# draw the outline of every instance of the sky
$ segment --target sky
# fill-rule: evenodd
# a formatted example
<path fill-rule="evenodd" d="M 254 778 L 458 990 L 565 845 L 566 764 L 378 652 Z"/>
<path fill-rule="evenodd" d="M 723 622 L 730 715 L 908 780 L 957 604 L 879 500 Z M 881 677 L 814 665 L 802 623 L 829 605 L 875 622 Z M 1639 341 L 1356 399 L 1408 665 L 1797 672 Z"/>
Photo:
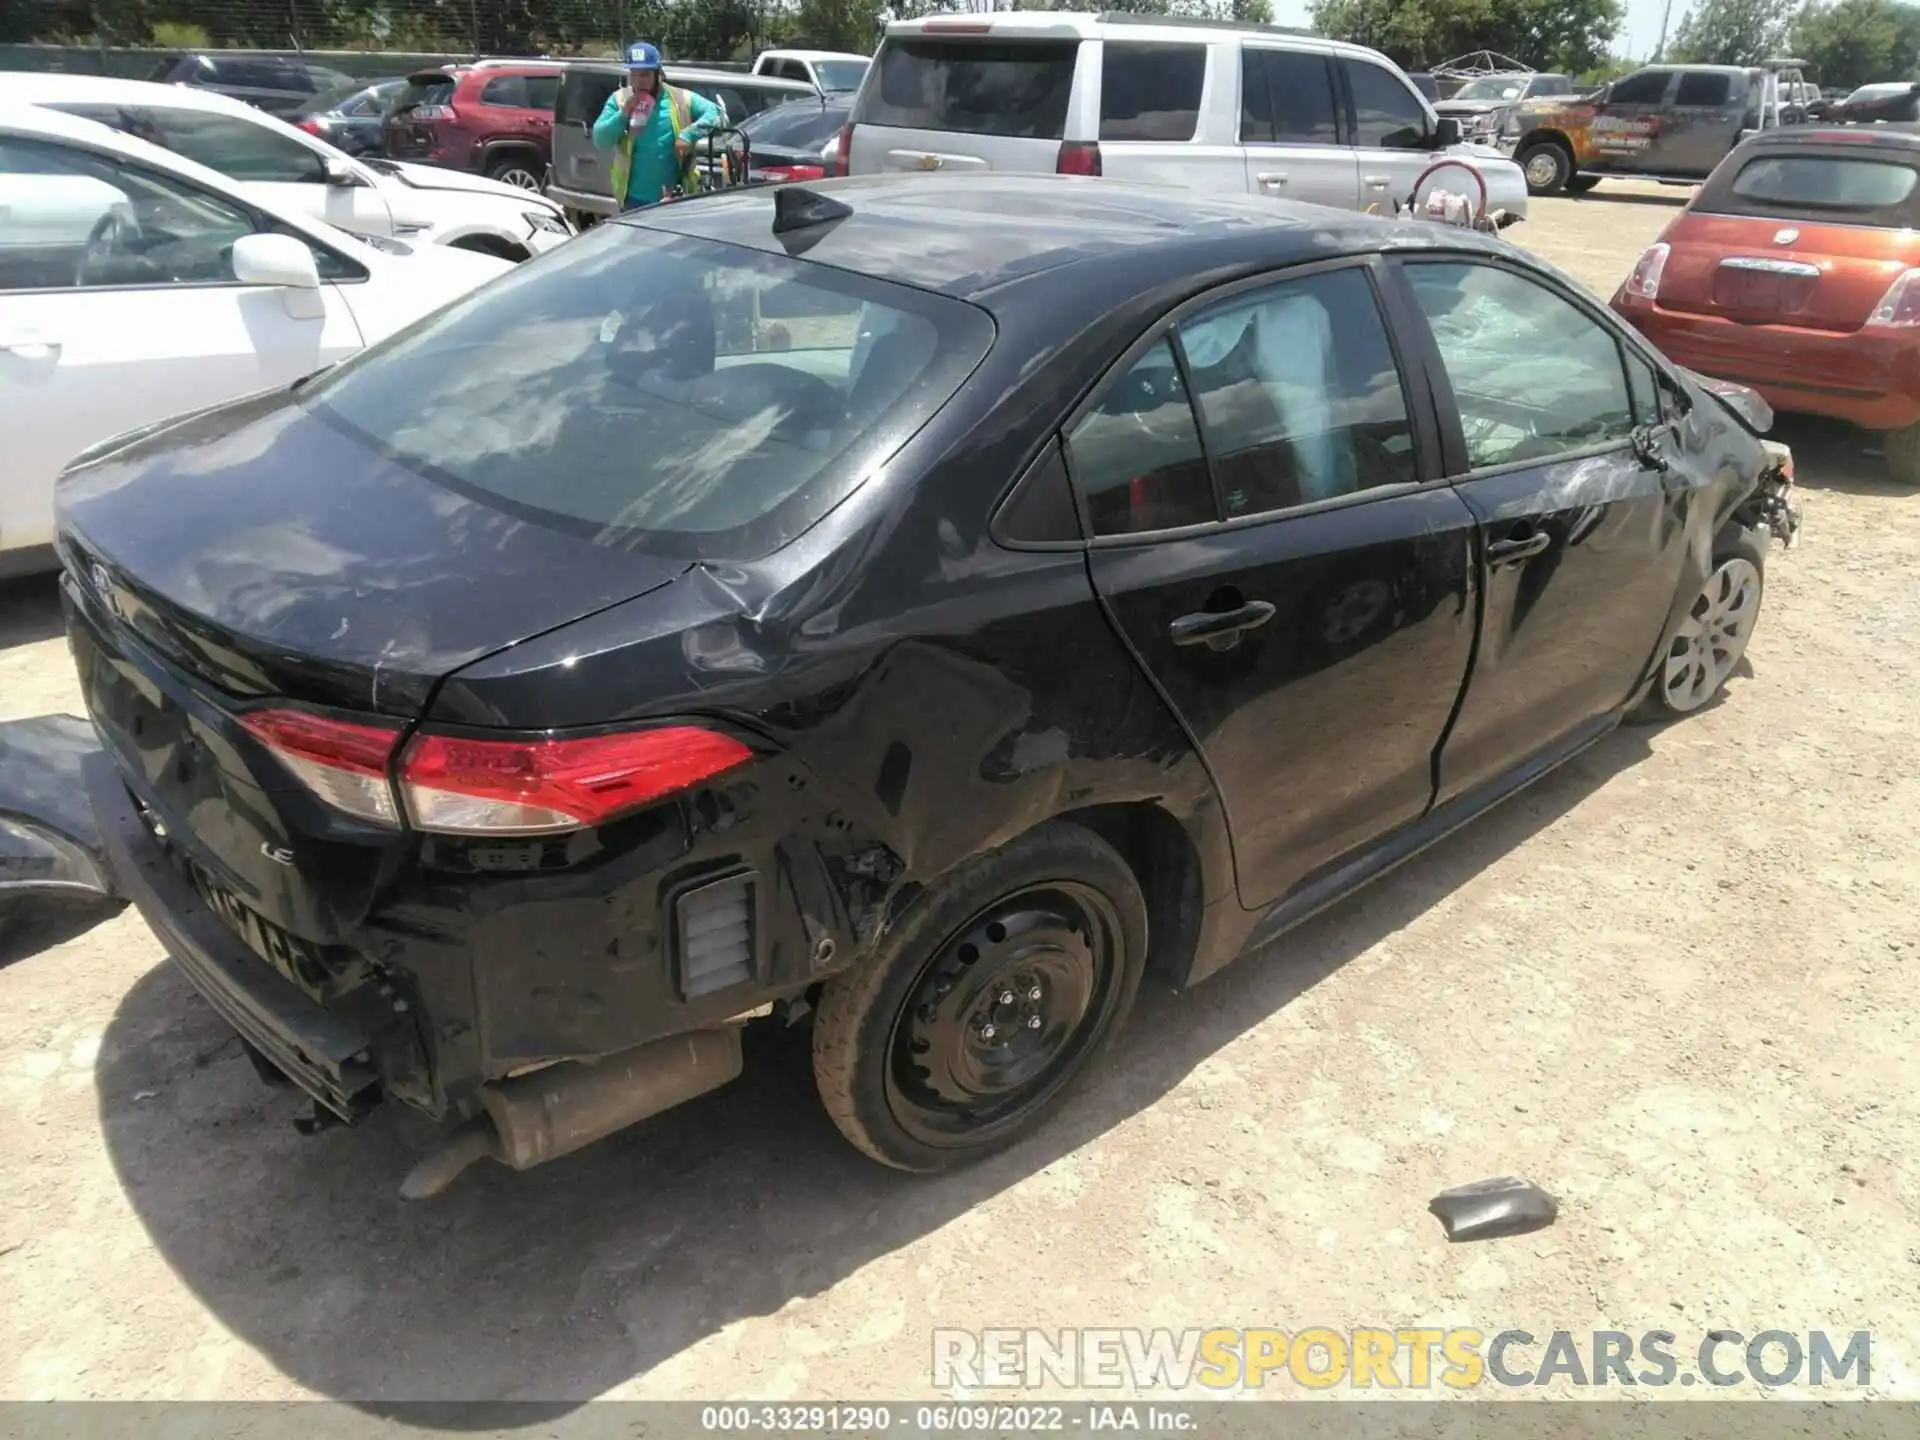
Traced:
<path fill-rule="evenodd" d="M 1667 0 L 1627 0 L 1625 18 L 1615 41 L 1615 50 L 1632 60 L 1649 60 L 1657 44 Z M 1310 24 L 1309 0 L 1273 0 L 1275 22 L 1284 25 L 1306 26 Z M 1669 26 L 1669 37 L 1689 8 L 1690 0 L 1672 0 L 1672 14 Z M 1512 58 L 1534 64 L 1533 57 L 1517 56 Z"/>

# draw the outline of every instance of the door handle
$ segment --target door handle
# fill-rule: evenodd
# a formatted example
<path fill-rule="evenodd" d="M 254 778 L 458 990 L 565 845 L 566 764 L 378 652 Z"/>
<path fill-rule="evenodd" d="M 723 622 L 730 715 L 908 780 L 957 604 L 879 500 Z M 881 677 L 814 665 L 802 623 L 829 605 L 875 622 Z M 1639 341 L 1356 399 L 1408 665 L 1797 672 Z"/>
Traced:
<path fill-rule="evenodd" d="M 1486 550 L 1489 565 L 1495 567 L 1511 566 L 1542 553 L 1549 548 L 1553 537 L 1545 530 L 1536 530 L 1529 534 L 1490 543 Z"/>
<path fill-rule="evenodd" d="M 1278 186 L 1285 186 L 1288 182 L 1288 172 L 1260 172 L 1256 174 L 1256 181 L 1261 185 Z"/>
<path fill-rule="evenodd" d="M 1241 632 L 1258 627 L 1271 619 L 1275 612 L 1275 605 L 1262 601 L 1250 601 L 1232 610 L 1221 612 L 1199 612 L 1178 618 L 1170 623 L 1169 633 L 1174 645 L 1187 646 L 1206 644 L 1238 636 Z"/>
<path fill-rule="evenodd" d="M 1364 177 L 1365 182 L 1370 188 L 1383 189 L 1391 185 L 1391 177 L 1382 175 L 1369 175 Z"/>

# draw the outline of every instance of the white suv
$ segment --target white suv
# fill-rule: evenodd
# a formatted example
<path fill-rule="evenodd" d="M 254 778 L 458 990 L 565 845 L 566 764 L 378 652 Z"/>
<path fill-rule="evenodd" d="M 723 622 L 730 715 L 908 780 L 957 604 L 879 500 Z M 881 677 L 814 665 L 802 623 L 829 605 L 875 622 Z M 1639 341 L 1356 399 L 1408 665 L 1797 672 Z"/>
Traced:
<path fill-rule="evenodd" d="M 86 76 L 23 73 L 6 76 L 5 98 L 93 120 L 171 150 L 220 173 L 269 203 L 297 211 L 376 243 L 389 236 L 418 244 L 448 245 L 518 261 L 560 245 L 575 232 L 558 207 L 536 193 L 458 171 L 369 157 L 353 158 L 328 143 L 250 105 L 204 89 Z"/>
<path fill-rule="evenodd" d="M 1486 181 L 1489 208 L 1524 217 L 1528 194 L 1519 168 L 1490 147 L 1459 144 L 1456 123 L 1441 120 L 1402 72 L 1378 52 L 1297 31 L 1159 16 L 1016 12 L 930 18 L 890 24 L 839 143 L 838 160 L 846 173 L 983 170 L 1097 175 L 1388 213 L 1409 198 L 1422 172 L 1443 156 L 1464 161 Z M 1441 173 L 1432 184 L 1455 191 L 1475 188 L 1463 175 Z"/>

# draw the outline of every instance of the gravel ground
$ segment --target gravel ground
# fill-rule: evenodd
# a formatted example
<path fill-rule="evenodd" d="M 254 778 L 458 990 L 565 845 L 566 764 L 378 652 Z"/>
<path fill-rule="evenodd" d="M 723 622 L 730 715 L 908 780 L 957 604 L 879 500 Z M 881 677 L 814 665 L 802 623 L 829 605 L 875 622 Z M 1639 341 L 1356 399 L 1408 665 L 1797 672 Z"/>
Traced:
<path fill-rule="evenodd" d="M 258 1084 L 234 1041 L 126 912 L 0 966 L 0 1397 L 467 1399 L 929 1396 L 930 1327 L 1454 1325 L 1547 1332 L 1673 1329 L 1683 1358 L 1708 1329 L 1874 1332 L 1872 1392 L 1920 1395 L 1902 1357 L 1920 1353 L 1920 1065 L 1914 1058 L 1920 793 L 1912 636 L 1920 625 L 1920 497 L 1886 485 L 1865 439 L 1838 429 L 1789 424 L 1805 494 L 1805 543 L 1773 559 L 1758 638 L 1724 702 L 1673 728 L 1621 732 L 1433 852 L 1190 994 L 1144 996 L 1120 1051 L 1053 1127 L 986 1167 L 932 1181 L 873 1168 L 838 1139 L 811 1096 L 803 1042 L 760 1040 L 741 1083 L 539 1172 L 478 1168 L 437 1203 L 405 1206 L 394 1188 L 431 1133 L 402 1114 L 308 1140 L 294 1133 L 291 1100 Z M 1514 234 L 1606 294 L 1671 214 L 1680 192 L 1608 187 L 1584 201 L 1547 202 Z M 79 706 L 50 584 L 0 586 L 0 720 Z M 1440 1188 L 1504 1172 L 1526 1174 L 1562 1198 L 1557 1226 L 1528 1237 L 1449 1248 L 1425 1203 Z"/>

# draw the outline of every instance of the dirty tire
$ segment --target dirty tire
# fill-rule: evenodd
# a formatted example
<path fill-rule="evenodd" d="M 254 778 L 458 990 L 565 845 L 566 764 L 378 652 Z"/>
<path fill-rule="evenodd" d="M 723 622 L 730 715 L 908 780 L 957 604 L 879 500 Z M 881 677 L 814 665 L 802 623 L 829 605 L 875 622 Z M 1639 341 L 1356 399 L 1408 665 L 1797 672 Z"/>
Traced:
<path fill-rule="evenodd" d="M 491 161 L 487 166 L 485 172 L 487 178 L 535 193 L 541 190 L 540 163 L 532 157 L 524 154 L 509 154 Z"/>
<path fill-rule="evenodd" d="M 1556 196 L 1565 189 L 1574 172 L 1571 156 L 1563 146 L 1554 141 L 1537 141 L 1525 147 L 1514 157 L 1522 170 L 1530 194 L 1538 196 Z"/>
<path fill-rule="evenodd" d="M 1569 176 L 1565 184 L 1565 191 L 1571 195 L 1581 195 L 1591 192 L 1600 182 L 1601 176 L 1577 173 Z"/>
<path fill-rule="evenodd" d="M 1902 429 L 1886 432 L 1882 437 L 1886 469 L 1891 479 L 1903 485 L 1920 486 L 1920 423 Z"/>
<path fill-rule="evenodd" d="M 1713 569 L 1693 601 L 1686 618 L 1658 660 L 1651 689 L 1628 718 L 1635 723 L 1660 723 L 1696 713 L 1717 697 L 1745 652 L 1764 597 L 1766 539 L 1746 531 L 1715 554 Z M 1696 658 L 1692 664 L 1685 663 L 1690 649 Z M 1723 663 L 1709 658 L 1724 654 Z"/>
<path fill-rule="evenodd" d="M 1014 1142 L 1043 1122 L 1114 1041 L 1130 1010 L 1144 969 L 1148 938 L 1145 904 L 1129 865 L 1103 839 L 1076 824 L 1054 821 L 957 868 L 918 896 L 870 955 L 827 985 L 812 1029 L 813 1070 L 824 1106 L 844 1136 L 873 1159 L 906 1171 L 934 1172 L 973 1162 Z"/>

